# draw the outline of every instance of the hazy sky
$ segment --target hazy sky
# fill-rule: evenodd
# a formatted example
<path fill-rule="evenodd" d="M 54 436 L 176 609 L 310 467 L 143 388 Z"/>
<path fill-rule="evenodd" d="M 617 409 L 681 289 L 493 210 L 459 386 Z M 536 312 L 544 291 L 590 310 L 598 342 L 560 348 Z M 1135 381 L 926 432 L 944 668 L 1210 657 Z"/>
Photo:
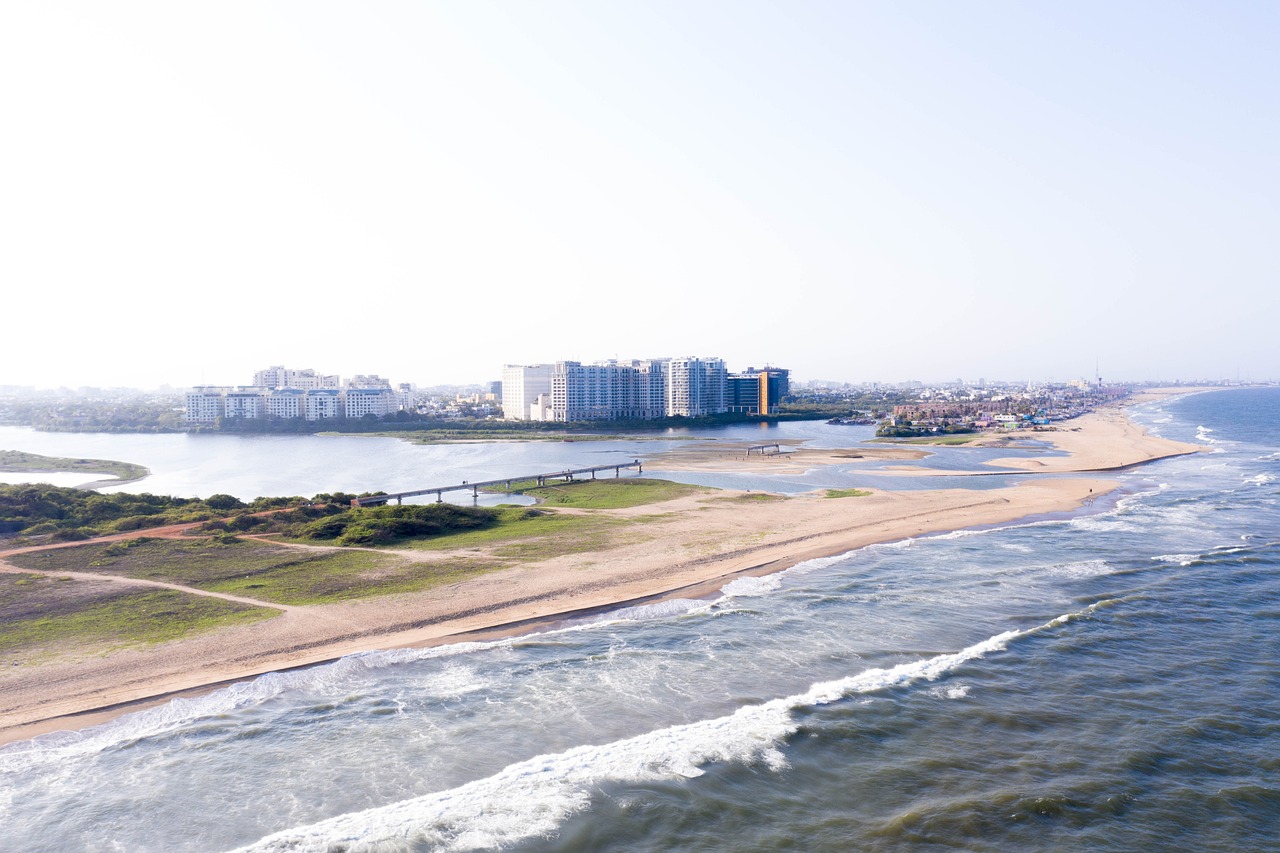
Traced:
<path fill-rule="evenodd" d="M 806 380 L 1076 379 L 1100 366 L 1104 379 L 1279 378 L 1280 4 L 1263 2 L 620 2 L 85 2 L 4 3 L 0 29 L 0 386 L 248 384 L 255 369 L 274 364 L 428 384 L 496 380 L 504 363 L 688 355 L 722 356 L 733 370 L 771 362 Z"/>

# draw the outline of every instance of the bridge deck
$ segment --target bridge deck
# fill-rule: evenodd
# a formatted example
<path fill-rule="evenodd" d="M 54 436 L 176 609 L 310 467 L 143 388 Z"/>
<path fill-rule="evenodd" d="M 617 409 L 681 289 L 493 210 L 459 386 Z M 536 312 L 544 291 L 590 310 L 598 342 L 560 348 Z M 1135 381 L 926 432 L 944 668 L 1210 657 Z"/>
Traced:
<path fill-rule="evenodd" d="M 547 480 L 562 479 L 570 482 L 577 475 L 590 473 L 593 480 L 597 472 L 613 470 L 616 477 L 620 476 L 620 470 L 634 468 L 643 473 L 643 463 L 636 459 L 629 463 L 618 463 L 580 468 L 548 473 L 522 475 L 483 481 L 470 482 L 466 481 L 460 484 L 434 487 L 400 492 L 354 498 L 351 502 L 352 506 L 383 505 L 393 500 L 400 505 L 404 498 L 435 494 L 438 502 L 442 501 L 443 492 L 472 490 L 473 497 L 478 497 L 479 490 L 486 487 L 502 485 L 510 492 L 512 484 L 520 481 L 533 480 L 540 486 L 545 485 Z"/>

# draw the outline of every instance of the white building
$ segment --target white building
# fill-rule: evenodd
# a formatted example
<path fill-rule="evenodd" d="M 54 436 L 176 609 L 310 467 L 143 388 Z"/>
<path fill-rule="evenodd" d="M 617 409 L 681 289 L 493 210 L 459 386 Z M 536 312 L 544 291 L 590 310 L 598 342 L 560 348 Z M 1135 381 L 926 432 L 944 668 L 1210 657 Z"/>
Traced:
<path fill-rule="evenodd" d="M 390 381 L 377 375 L 357 375 L 350 378 L 347 383 L 347 388 L 370 389 L 383 389 L 390 390 L 392 387 Z"/>
<path fill-rule="evenodd" d="M 397 406 L 395 393 L 389 388 L 348 388 L 344 395 L 345 401 L 345 417 L 349 419 L 361 418 L 370 415 L 382 417 L 395 411 Z"/>
<path fill-rule="evenodd" d="M 278 366 L 274 366 L 254 373 L 254 385 L 269 389 L 283 389 L 287 388 L 304 390 L 317 389 L 340 389 L 340 376 L 318 374 L 312 369 L 293 370 Z"/>
<path fill-rule="evenodd" d="M 313 421 L 323 419 L 337 418 L 340 412 L 339 399 L 339 391 L 332 389 L 313 389 L 305 391 L 303 414 L 306 419 Z"/>
<path fill-rule="evenodd" d="M 686 357 L 673 359 L 667 365 L 668 371 L 666 381 L 666 416 L 678 416 L 695 417 L 727 412 L 726 394 L 728 374 L 723 359 Z"/>
<path fill-rule="evenodd" d="M 691 417 L 728 412 L 728 374 L 723 360 L 716 358 L 639 359 L 627 362 L 609 361 L 586 364 L 574 361 L 561 361 L 553 365 L 505 366 L 503 374 L 503 408 L 507 419 L 564 421 L 654 419 L 677 415 Z"/>
<path fill-rule="evenodd" d="M 187 422 L 206 423 L 212 423 L 224 415 L 224 394 L 228 389 L 222 387 L 204 386 L 198 386 L 186 395 L 186 418 Z"/>
<path fill-rule="evenodd" d="M 236 391 L 225 393 L 223 400 L 225 418 L 262 418 L 266 413 L 264 388 L 242 389 Z"/>
<path fill-rule="evenodd" d="M 302 418 L 305 410 L 304 403 L 306 392 L 300 389 L 286 389 L 274 389 L 265 396 L 265 409 L 268 416 L 280 418 Z"/>
<path fill-rule="evenodd" d="M 544 396 L 549 400 L 552 389 L 553 364 L 525 365 L 507 365 L 503 367 L 502 382 L 502 405 L 505 418 L 513 420 L 544 420 L 548 406 L 546 401 L 539 402 L 540 396 Z"/>

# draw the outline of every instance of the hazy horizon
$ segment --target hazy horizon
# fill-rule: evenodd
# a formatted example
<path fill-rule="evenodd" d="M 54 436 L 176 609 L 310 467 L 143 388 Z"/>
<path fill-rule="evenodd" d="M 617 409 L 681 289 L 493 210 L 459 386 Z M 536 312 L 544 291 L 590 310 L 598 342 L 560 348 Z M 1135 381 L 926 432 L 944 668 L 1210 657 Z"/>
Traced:
<path fill-rule="evenodd" d="M 773 363 L 800 380 L 871 382 L 1093 378 L 1135 381 L 1280 379 L 1272 322 L 1280 307 L 1272 236 L 1277 230 L 1277 7 L 1262 4 L 832 3 L 388 3 L 366 8 L 301 2 L 12 4 L 0 11 L 0 67 L 5 79 L 0 258 L 0 386 L 179 388 L 202 384 L 248 384 L 254 371 L 275 364 L 428 385 L 495 381 L 506 363 L 693 355 L 724 357 L 732 370 Z"/>

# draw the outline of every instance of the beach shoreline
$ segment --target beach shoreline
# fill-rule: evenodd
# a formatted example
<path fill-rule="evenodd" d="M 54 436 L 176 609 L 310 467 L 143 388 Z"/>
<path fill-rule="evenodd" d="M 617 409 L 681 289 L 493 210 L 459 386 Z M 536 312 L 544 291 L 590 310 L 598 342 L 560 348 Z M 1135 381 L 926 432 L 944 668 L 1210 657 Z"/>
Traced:
<path fill-rule="evenodd" d="M 603 551 L 555 557 L 427 592 L 292 609 L 272 619 L 144 649 L 123 650 L 96 657 L 38 666 L 0 679 L 0 745 L 59 731 L 81 729 L 182 696 L 196 696 L 268 673 L 319 665 L 359 652 L 397 648 L 417 648 L 522 635 L 595 614 L 661 600 L 712 596 L 733 578 L 777 572 L 817 558 L 834 557 L 871 545 L 1022 521 L 1051 514 L 1072 512 L 1119 487 L 1117 481 L 1086 476 L 1205 449 L 1152 436 L 1115 408 L 1068 422 L 1068 430 L 1037 435 L 1067 455 L 1014 461 L 1046 463 L 1021 472 L 1038 475 L 1003 488 L 980 490 L 873 491 L 869 496 L 830 498 L 814 493 L 772 501 L 746 500 L 747 493 L 726 491 L 616 512 L 620 515 L 660 513 L 665 519 L 645 528 L 651 537 Z M 778 472 L 777 461 L 755 457 L 734 462 L 726 452 L 707 450 L 712 465 Z M 785 464 L 857 464 L 857 455 L 814 450 L 835 457 L 829 463 L 806 457 Z"/>

